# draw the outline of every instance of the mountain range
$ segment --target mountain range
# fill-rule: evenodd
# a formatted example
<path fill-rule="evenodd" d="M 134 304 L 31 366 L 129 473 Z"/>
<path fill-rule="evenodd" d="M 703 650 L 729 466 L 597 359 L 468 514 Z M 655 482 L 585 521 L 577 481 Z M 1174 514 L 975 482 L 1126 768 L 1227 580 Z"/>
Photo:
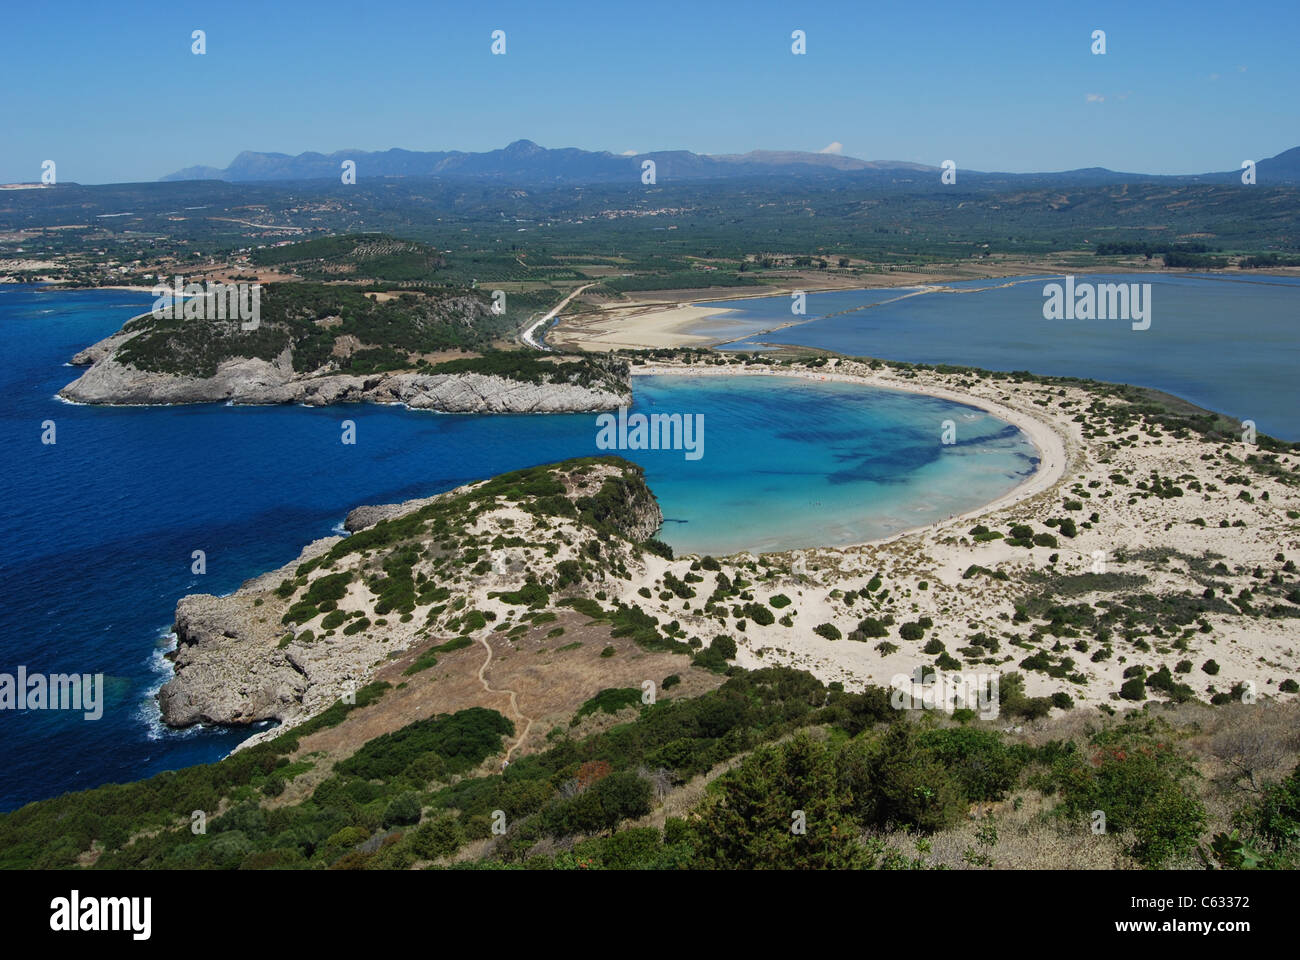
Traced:
<path fill-rule="evenodd" d="M 233 182 L 297 181 L 339 178 L 344 160 L 356 161 L 358 177 L 445 177 L 533 183 L 605 183 L 640 179 L 643 161 L 654 160 L 657 180 L 695 180 L 749 177 L 777 177 L 912 181 L 939 177 L 940 167 L 904 161 L 868 161 L 836 153 L 756 150 L 745 154 L 709 155 L 682 150 L 626 155 L 572 148 L 548 149 L 528 140 L 518 140 L 501 149 L 483 152 L 390 150 L 374 152 L 352 150 L 326 154 L 307 152 L 296 155 L 243 151 L 225 169 L 206 166 L 189 167 L 160 178 L 165 181 L 214 180 Z M 1193 175 L 1169 176 L 1118 172 L 1103 168 L 1087 168 L 1062 172 L 1017 174 L 959 170 L 959 177 L 985 183 L 1100 183 L 1142 180 L 1218 183 L 1240 182 L 1241 170 Z M 1300 183 L 1300 146 L 1257 162 L 1257 183 L 1271 185 Z"/>

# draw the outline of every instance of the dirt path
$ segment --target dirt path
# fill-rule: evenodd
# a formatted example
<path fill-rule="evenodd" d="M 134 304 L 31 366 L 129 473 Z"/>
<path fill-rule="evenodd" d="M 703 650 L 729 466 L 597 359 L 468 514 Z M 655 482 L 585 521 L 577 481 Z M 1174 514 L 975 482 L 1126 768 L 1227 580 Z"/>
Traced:
<path fill-rule="evenodd" d="M 493 652 L 491 647 L 486 638 L 480 636 L 479 641 L 484 647 L 487 652 L 487 657 L 478 671 L 478 679 L 485 692 L 492 694 L 508 694 L 512 711 L 516 720 L 526 721 L 522 732 L 514 743 L 507 751 L 504 761 L 508 763 L 512 755 L 525 741 L 533 724 L 533 719 L 523 714 L 518 705 L 516 692 L 508 689 L 493 689 L 487 682 L 484 675 L 492 660 Z"/>

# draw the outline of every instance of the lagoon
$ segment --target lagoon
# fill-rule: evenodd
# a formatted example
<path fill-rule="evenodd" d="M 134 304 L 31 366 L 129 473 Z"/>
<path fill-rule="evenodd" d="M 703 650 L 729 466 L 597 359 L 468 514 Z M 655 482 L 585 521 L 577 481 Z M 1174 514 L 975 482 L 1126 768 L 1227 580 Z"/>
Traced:
<path fill-rule="evenodd" d="M 1062 281 L 1062 275 L 969 281 L 946 284 L 953 292 L 922 292 L 916 287 L 808 294 L 806 323 L 759 335 L 756 331 L 792 321 L 789 296 L 727 301 L 725 317 L 731 329 L 744 330 L 728 348 L 751 349 L 765 343 L 816 347 L 852 355 L 921 363 L 950 363 L 1003 371 L 1026 370 L 1039 374 L 1080 377 L 1152 387 L 1241 420 L 1252 419 L 1260 431 L 1288 441 L 1300 440 L 1300 426 L 1295 417 L 1300 394 L 1300 279 L 1259 274 L 1145 274 L 1076 275 L 1078 282 L 1151 284 L 1149 329 L 1135 331 L 1127 320 L 1046 320 L 1043 315 L 1044 287 Z"/>

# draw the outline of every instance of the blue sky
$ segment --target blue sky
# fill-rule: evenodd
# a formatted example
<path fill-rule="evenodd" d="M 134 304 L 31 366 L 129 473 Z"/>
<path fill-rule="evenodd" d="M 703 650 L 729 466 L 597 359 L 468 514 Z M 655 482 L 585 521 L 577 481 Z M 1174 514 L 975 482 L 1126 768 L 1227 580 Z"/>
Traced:
<path fill-rule="evenodd" d="M 68 2 L 9 4 L 0 41 L 0 182 L 37 180 L 42 160 L 55 159 L 61 182 L 145 181 L 196 163 L 223 167 L 241 150 L 493 149 L 522 137 L 550 147 L 644 151 L 675 148 L 720 154 L 760 149 L 818 150 L 837 142 L 848 155 L 1007 171 L 1057 170 L 1091 166 L 1159 174 L 1228 170 L 1300 144 L 1300 3 L 1108 2 L 911 3 L 827 2 L 817 4 L 674 2 L 371 3 L 313 2 L 195 4 L 145 1 L 122 4 Z M 1107 31 L 1107 55 L 1089 53 L 1093 29 Z M 506 30 L 507 55 L 491 56 L 490 33 Z M 207 31 L 207 55 L 190 54 L 192 30 Z M 790 53 L 792 30 L 807 31 L 807 55 Z"/>

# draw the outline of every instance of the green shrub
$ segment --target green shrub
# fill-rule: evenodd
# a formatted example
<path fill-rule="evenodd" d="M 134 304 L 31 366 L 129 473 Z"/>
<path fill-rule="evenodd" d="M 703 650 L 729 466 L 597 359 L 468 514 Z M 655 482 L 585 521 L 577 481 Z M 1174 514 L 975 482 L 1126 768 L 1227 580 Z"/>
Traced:
<path fill-rule="evenodd" d="M 335 766 L 336 773 L 353 775 L 367 780 L 394 778 L 424 753 L 436 753 L 447 762 L 447 771 L 453 773 L 468 770 L 500 750 L 502 738 L 515 733 L 513 723 L 496 711 L 473 706 L 451 715 L 443 714 L 417 721 L 368 741 L 355 753 Z"/>
<path fill-rule="evenodd" d="M 433 860 L 452 855 L 466 840 L 465 832 L 455 817 L 442 817 L 422 824 L 412 833 L 411 846 L 413 852 L 422 859 Z"/>
<path fill-rule="evenodd" d="M 1005 715 L 1033 719 L 1046 716 L 1052 708 L 1052 699 L 1047 697 L 1028 697 L 1024 691 L 1024 677 L 1016 671 L 1000 675 L 998 683 L 999 710 Z"/>
<path fill-rule="evenodd" d="M 583 703 L 572 720 L 571 725 L 576 725 L 582 718 L 591 714 L 598 710 L 607 714 L 613 714 L 628 706 L 641 704 L 641 691 L 637 688 L 607 688 L 602 690 L 595 696 Z"/>
<path fill-rule="evenodd" d="M 841 761 L 841 780 L 861 823 L 883 828 L 911 827 L 928 833 L 956 823 L 963 813 L 962 787 L 956 777 L 932 754 L 921 746 L 911 723 L 900 719 L 890 724 L 884 735 L 868 741 L 854 740 L 845 745 Z"/>
<path fill-rule="evenodd" d="M 1146 699 L 1146 687 L 1145 680 L 1140 676 L 1134 676 L 1123 683 L 1120 690 L 1120 696 L 1124 699 L 1132 701 L 1141 701 Z"/>
<path fill-rule="evenodd" d="M 414 824 L 420 821 L 422 810 L 422 798 L 420 793 L 413 791 L 406 791 L 395 797 L 386 807 L 383 816 L 382 823 L 384 827 L 389 827 Z"/>
<path fill-rule="evenodd" d="M 865 639 L 879 638 L 888 636 L 888 628 L 879 620 L 872 617 L 867 617 L 860 621 L 856 629 Z"/>
<path fill-rule="evenodd" d="M 542 815 L 542 829 L 556 836 L 612 830 L 623 820 L 642 816 L 650 811 L 651 788 L 650 783 L 631 771 L 618 771 L 604 777 L 576 796 L 547 808 Z"/>
<path fill-rule="evenodd" d="M 940 762 L 956 779 L 967 802 L 1000 800 L 1014 787 L 1025 760 L 1023 754 L 1007 747 L 999 733 L 963 727 L 924 731 L 916 736 L 917 743 Z"/>
<path fill-rule="evenodd" d="M 1052 770 L 1063 795 L 1062 812 L 1080 823 L 1091 820 L 1093 810 L 1103 810 L 1109 835 L 1133 831 L 1134 839 L 1127 852 L 1146 867 L 1153 868 L 1190 851 L 1205 826 L 1206 816 L 1201 801 L 1186 788 L 1185 781 L 1192 775 L 1191 766 L 1168 745 L 1152 737 L 1118 729 L 1096 735 L 1093 742 L 1099 748 L 1090 758 L 1075 752 L 1057 759 Z"/>
<path fill-rule="evenodd" d="M 657 539 L 652 538 L 643 542 L 642 546 L 646 551 L 650 552 L 670 561 L 674 559 L 672 548 L 667 544 Z"/>
<path fill-rule="evenodd" d="M 539 609 L 545 607 L 549 602 L 549 591 L 544 585 L 533 579 L 529 579 L 521 589 L 513 591 L 491 592 L 487 595 L 491 598 L 498 598 L 505 603 L 515 605 L 525 605 L 533 609 Z"/>
<path fill-rule="evenodd" d="M 740 765 L 717 778 L 690 828 L 697 855 L 692 866 L 714 870 L 860 868 L 874 865 L 874 857 L 856 841 L 858 825 L 837 772 L 837 750 L 800 733 L 787 743 L 757 747 Z M 801 836 L 792 832 L 792 813 L 802 810 L 807 832 Z"/>

